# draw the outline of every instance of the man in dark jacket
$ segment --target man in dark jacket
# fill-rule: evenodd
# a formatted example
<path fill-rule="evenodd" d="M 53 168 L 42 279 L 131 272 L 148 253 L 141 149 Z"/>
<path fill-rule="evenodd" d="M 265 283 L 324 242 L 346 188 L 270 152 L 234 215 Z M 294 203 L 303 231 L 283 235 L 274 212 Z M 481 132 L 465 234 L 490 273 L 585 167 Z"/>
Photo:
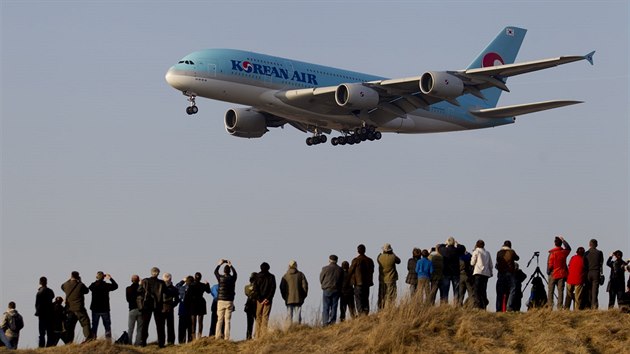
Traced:
<path fill-rule="evenodd" d="M 62 284 L 61 288 L 64 292 L 66 296 L 66 304 L 69 318 L 67 331 L 68 337 L 68 342 L 73 342 L 74 338 L 74 331 L 77 321 L 81 324 L 86 342 L 93 339 L 91 331 L 90 322 L 85 305 L 84 295 L 89 293 L 89 290 L 87 286 L 81 282 L 81 278 L 78 271 L 73 271 L 69 280 Z"/>
<path fill-rule="evenodd" d="M 138 305 L 142 306 L 142 295 L 143 291 L 140 287 L 140 279 L 138 275 L 132 275 L 131 280 L 132 284 L 126 288 L 126 300 L 128 304 L 129 311 L 128 316 L 128 331 L 129 341 L 135 345 L 140 346 L 142 342 L 142 330 L 143 326 L 141 309 Z M 133 340 L 134 328 L 135 328 L 136 335 L 135 340 Z"/>
<path fill-rule="evenodd" d="M 302 306 L 308 294 L 308 283 L 304 274 L 298 270 L 297 262 L 293 260 L 289 262 L 289 266 L 287 271 L 281 280 L 280 287 L 281 295 L 287 308 L 287 317 L 290 324 L 301 324 L 301 312 Z"/>
<path fill-rule="evenodd" d="M 158 346 L 161 348 L 165 347 L 165 337 L 163 307 L 163 298 L 165 289 L 165 285 L 164 281 L 158 278 L 160 271 L 156 266 L 151 269 L 151 277 L 143 279 L 141 285 L 143 292 L 143 305 L 142 314 L 143 318 L 142 337 L 141 345 L 146 347 L 148 335 L 148 331 L 152 315 L 155 319 L 158 342 Z"/>
<path fill-rule="evenodd" d="M 224 338 L 226 340 L 230 340 L 231 320 L 232 313 L 234 309 L 235 287 L 237 277 L 237 273 L 231 262 L 232 261 L 221 259 L 216 267 L 214 271 L 215 276 L 218 282 L 217 309 L 217 326 L 215 336 L 216 339 Z M 219 274 L 219 269 L 222 264 L 226 264 L 223 275 Z"/>
<path fill-rule="evenodd" d="M 99 318 L 103 318 L 103 324 L 105 328 L 105 335 L 106 339 L 111 340 L 111 322 L 110 309 L 109 292 L 116 290 L 118 286 L 115 280 L 109 274 L 99 271 L 96 275 L 96 280 L 88 287 L 92 294 L 92 299 L 90 308 L 92 311 L 92 333 L 94 337 L 96 337 L 99 323 Z M 106 283 L 107 279 L 111 281 L 111 283 Z"/>
<path fill-rule="evenodd" d="M 349 273 L 354 287 L 355 301 L 358 314 L 369 314 L 369 288 L 374 285 L 373 281 L 374 265 L 373 260 L 365 255 L 366 247 L 361 243 L 357 248 L 358 256 L 353 259 L 350 266 Z"/>
<path fill-rule="evenodd" d="M 163 311 L 164 319 L 166 327 L 166 340 L 168 345 L 175 345 L 175 329 L 174 314 L 175 308 L 179 302 L 179 292 L 177 288 L 173 285 L 172 280 L 172 275 L 169 273 L 164 273 L 163 278 L 165 285 L 163 297 Z"/>
<path fill-rule="evenodd" d="M 260 338 L 266 334 L 268 326 L 269 317 L 272 305 L 273 298 L 276 290 L 276 280 L 274 275 L 269 272 L 270 268 L 269 263 L 263 262 L 260 266 L 260 271 L 257 275 L 254 284 L 255 292 L 257 303 L 255 337 Z"/>
<path fill-rule="evenodd" d="M 349 273 L 349 262 L 343 261 L 341 266 L 343 271 L 343 280 L 341 293 L 340 300 L 340 321 L 343 322 L 346 318 L 346 310 L 350 311 L 350 316 L 354 318 L 357 314 L 356 313 L 355 307 L 354 290 L 352 284 L 352 280 Z"/>
<path fill-rule="evenodd" d="M 621 250 L 615 250 L 609 257 L 606 263 L 607 266 L 611 268 L 609 280 L 607 288 L 607 292 L 609 292 L 609 299 L 608 308 L 612 309 L 617 301 L 621 300 L 625 291 L 625 279 L 624 272 L 628 263 L 623 261 L 623 254 Z"/>
<path fill-rule="evenodd" d="M 53 290 L 47 287 L 47 277 L 41 277 L 39 282 L 40 288 L 39 288 L 36 296 L 35 307 L 36 311 L 34 315 L 38 317 L 39 339 L 39 347 L 52 346 L 53 334 L 52 325 L 53 305 L 53 301 L 55 297 Z M 48 343 L 47 345 L 46 338 L 48 338 Z"/>
<path fill-rule="evenodd" d="M 496 305 L 496 311 L 501 312 L 513 309 L 517 294 L 516 273 L 517 270 L 516 263 L 520 258 L 511 247 L 512 246 L 511 241 L 507 240 L 504 243 L 502 248 L 497 252 L 496 263 L 496 268 L 498 273 L 496 287 L 497 292 Z"/>
<path fill-rule="evenodd" d="M 443 270 L 443 277 L 440 283 L 440 303 L 448 303 L 448 297 L 450 286 L 452 283 L 454 304 L 457 304 L 459 296 L 460 274 L 460 258 L 465 254 L 465 248 L 461 245 L 457 243 L 453 237 L 448 237 L 446 244 L 442 244 L 438 245 L 438 252 L 442 255 L 444 267 Z"/>
<path fill-rule="evenodd" d="M 584 257 L 584 265 L 587 278 L 587 290 L 590 290 L 588 294 L 589 301 L 592 309 L 599 309 L 598 297 L 600 282 L 600 275 L 603 275 L 603 262 L 604 260 L 602 251 L 597 249 L 598 243 L 596 239 L 591 239 L 589 243 L 589 250 L 586 251 Z"/>
<path fill-rule="evenodd" d="M 323 326 L 327 326 L 336 322 L 337 310 L 340 295 L 343 282 L 343 269 L 337 265 L 338 257 L 335 255 L 329 255 L 329 264 L 322 268 L 320 275 L 320 281 L 323 292 L 323 303 L 322 322 Z"/>

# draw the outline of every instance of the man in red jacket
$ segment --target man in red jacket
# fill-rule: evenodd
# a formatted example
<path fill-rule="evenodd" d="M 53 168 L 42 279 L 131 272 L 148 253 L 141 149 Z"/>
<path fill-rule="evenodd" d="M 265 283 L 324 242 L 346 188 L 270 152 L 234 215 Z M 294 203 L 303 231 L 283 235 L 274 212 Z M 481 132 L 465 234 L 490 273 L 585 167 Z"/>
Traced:
<path fill-rule="evenodd" d="M 568 268 L 567 287 L 566 285 L 567 290 L 564 304 L 564 308 L 568 310 L 570 309 L 572 300 L 574 303 L 574 310 L 583 309 L 583 305 L 582 301 L 583 295 L 583 290 L 585 281 L 584 262 L 583 257 L 586 250 L 582 247 L 578 247 L 575 255 L 570 259 Z"/>
<path fill-rule="evenodd" d="M 547 273 L 550 277 L 548 287 L 548 306 L 553 309 L 554 291 L 557 286 L 558 309 L 563 309 L 563 300 L 565 281 L 568 275 L 568 270 L 566 260 L 570 252 L 571 248 L 564 238 L 561 236 L 557 236 L 554 241 L 555 247 L 549 251 L 549 255 L 547 265 Z"/>

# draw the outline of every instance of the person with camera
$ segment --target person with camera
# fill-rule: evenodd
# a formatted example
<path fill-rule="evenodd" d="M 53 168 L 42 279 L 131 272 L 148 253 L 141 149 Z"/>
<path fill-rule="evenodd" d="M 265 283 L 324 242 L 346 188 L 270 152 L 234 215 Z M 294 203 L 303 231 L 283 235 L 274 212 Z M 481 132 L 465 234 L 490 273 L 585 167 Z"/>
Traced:
<path fill-rule="evenodd" d="M 220 259 L 214 271 L 215 276 L 218 282 L 217 311 L 217 325 L 215 338 L 228 340 L 230 339 L 231 321 L 232 313 L 234 309 L 235 287 L 237 277 L 237 273 L 230 260 Z M 226 264 L 222 275 L 218 272 L 222 264 Z"/>
<path fill-rule="evenodd" d="M 99 322 L 99 318 L 102 318 L 105 331 L 105 335 L 106 339 L 111 340 L 111 326 L 110 305 L 109 292 L 116 290 L 119 286 L 110 274 L 106 274 L 99 270 L 96 275 L 96 280 L 88 287 L 92 294 L 92 299 L 90 308 L 92 312 L 92 333 L 96 338 Z M 105 282 L 109 279 L 110 283 Z"/>
<path fill-rule="evenodd" d="M 68 344 L 74 341 L 74 331 L 77 321 L 79 322 L 82 328 L 85 339 L 84 342 L 92 340 L 93 338 L 90 325 L 90 320 L 85 307 L 85 294 L 89 294 L 89 288 L 81 282 L 81 278 L 78 271 L 73 271 L 69 280 L 62 284 L 61 288 L 64 292 L 66 296 L 66 309 L 70 318 L 68 321 L 68 327 L 67 331 L 68 337 Z"/>
<path fill-rule="evenodd" d="M 511 311 L 515 308 L 514 304 L 517 296 L 517 281 L 516 277 L 517 269 L 516 263 L 520 258 L 512 248 L 512 244 L 510 240 L 506 240 L 501 249 L 497 253 L 496 262 L 497 276 L 496 291 L 497 289 L 496 306 L 496 311 L 499 312 Z"/>
<path fill-rule="evenodd" d="M 558 301 L 557 306 L 558 310 L 563 308 L 563 298 L 566 279 L 568 275 L 568 270 L 566 260 L 571 250 L 571 248 L 567 241 L 561 236 L 557 236 L 554 240 L 555 247 L 550 250 L 549 251 L 547 266 L 547 273 L 549 277 L 548 288 L 548 306 L 553 310 L 554 296 L 554 292 L 557 287 L 557 295 Z"/>
<path fill-rule="evenodd" d="M 584 265 L 587 276 L 587 288 L 589 292 L 589 302 L 592 309 L 599 309 L 599 304 L 598 299 L 599 287 L 603 282 L 603 252 L 597 249 L 598 243 L 597 239 L 591 239 L 589 242 L 589 250 L 586 251 L 584 257 Z"/>
<path fill-rule="evenodd" d="M 628 263 L 623 261 L 623 254 L 621 250 L 617 250 L 611 254 L 607 260 L 606 265 L 611 268 L 609 281 L 607 287 L 607 291 L 609 294 L 609 299 L 608 308 L 610 309 L 614 307 L 615 303 L 622 299 L 625 288 L 625 279 L 624 272 Z"/>

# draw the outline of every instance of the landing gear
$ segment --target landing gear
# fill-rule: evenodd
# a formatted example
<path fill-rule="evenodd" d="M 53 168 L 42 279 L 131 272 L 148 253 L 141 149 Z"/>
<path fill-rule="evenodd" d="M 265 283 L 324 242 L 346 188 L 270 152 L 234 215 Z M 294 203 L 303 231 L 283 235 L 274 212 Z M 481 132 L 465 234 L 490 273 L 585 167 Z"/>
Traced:
<path fill-rule="evenodd" d="M 306 143 L 308 146 L 317 145 L 323 143 L 324 143 L 328 140 L 327 139 L 326 135 L 315 135 L 312 137 L 310 137 L 306 139 Z"/>
<path fill-rule="evenodd" d="M 341 145 L 351 145 L 358 144 L 365 141 L 369 141 L 380 140 L 382 136 L 381 132 L 376 131 L 376 127 L 372 126 L 364 126 L 366 127 L 357 128 L 353 131 L 344 131 L 342 136 L 332 138 L 330 143 L 334 146 Z"/>
<path fill-rule="evenodd" d="M 196 96 L 191 94 L 188 94 L 188 102 L 190 103 L 189 107 L 186 108 L 186 113 L 189 115 L 193 115 L 197 113 L 198 113 L 198 107 L 196 106 L 195 99 Z"/>

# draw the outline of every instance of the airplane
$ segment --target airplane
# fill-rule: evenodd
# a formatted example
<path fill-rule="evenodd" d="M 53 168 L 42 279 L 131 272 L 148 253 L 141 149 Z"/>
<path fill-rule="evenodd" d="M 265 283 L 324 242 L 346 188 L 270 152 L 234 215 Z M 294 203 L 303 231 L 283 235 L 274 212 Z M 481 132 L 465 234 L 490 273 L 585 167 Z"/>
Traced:
<path fill-rule="evenodd" d="M 516 116 L 580 103 L 572 100 L 556 100 L 497 107 L 501 92 L 510 92 L 506 83 L 509 77 L 583 60 L 593 65 L 594 51 L 582 56 L 566 56 L 518 63 L 514 63 L 527 29 L 509 26 L 502 29 L 490 44 L 464 70 L 446 71 L 428 71 L 418 76 L 392 79 L 242 50 L 228 49 L 207 49 L 188 54 L 168 70 L 165 77 L 168 84 L 188 97 L 186 112 L 190 115 L 197 114 L 196 96 L 250 106 L 228 109 L 224 116 L 225 129 L 231 135 L 244 138 L 260 138 L 271 129 L 288 124 L 305 133 L 313 133 L 305 140 L 308 146 L 327 142 L 327 134 L 337 131 L 340 135 L 331 139 L 332 145 L 352 145 L 381 139 L 383 133 L 433 133 L 486 128 L 515 123 Z"/>

